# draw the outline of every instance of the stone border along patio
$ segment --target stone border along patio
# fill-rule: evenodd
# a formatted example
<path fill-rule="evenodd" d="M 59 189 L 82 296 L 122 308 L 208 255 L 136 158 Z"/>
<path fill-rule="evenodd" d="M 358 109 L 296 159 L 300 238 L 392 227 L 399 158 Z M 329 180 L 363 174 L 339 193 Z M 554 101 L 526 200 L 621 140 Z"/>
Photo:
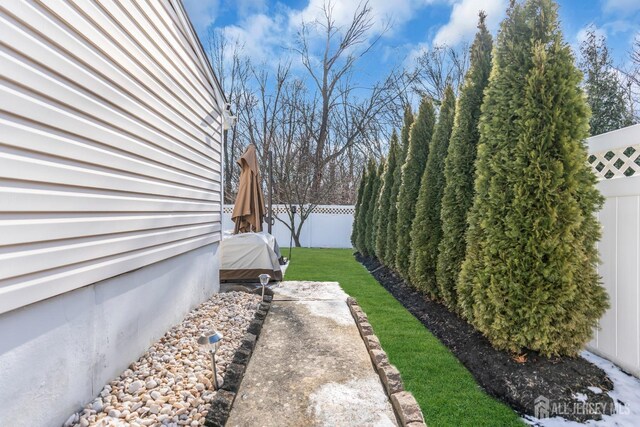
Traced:
<path fill-rule="evenodd" d="M 239 389 L 248 363 L 254 350 L 265 320 L 271 306 L 272 296 L 265 294 L 264 301 L 260 303 L 258 310 L 254 313 L 254 318 L 249 325 L 241 344 L 236 351 L 231 363 L 227 367 L 223 383 L 215 398 L 211 402 L 205 421 L 205 427 L 224 427 L 229 416 Z"/>
<path fill-rule="evenodd" d="M 373 364 L 384 386 L 385 390 L 391 401 L 394 410 L 398 419 L 403 427 L 427 427 L 420 407 L 412 394 L 404 389 L 400 373 L 396 367 L 390 364 L 387 354 L 382 348 L 379 340 L 374 333 L 366 315 L 354 298 L 349 297 L 346 302 L 355 321 L 362 338 L 368 350 Z"/>

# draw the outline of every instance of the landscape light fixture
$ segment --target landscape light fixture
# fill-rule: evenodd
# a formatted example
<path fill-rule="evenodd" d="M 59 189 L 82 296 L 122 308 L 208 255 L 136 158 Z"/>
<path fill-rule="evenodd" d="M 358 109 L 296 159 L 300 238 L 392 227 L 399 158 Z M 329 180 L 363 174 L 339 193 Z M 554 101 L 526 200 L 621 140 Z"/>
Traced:
<path fill-rule="evenodd" d="M 210 353 L 212 361 L 213 371 L 214 384 L 215 390 L 219 390 L 219 386 L 217 378 L 217 373 L 215 355 L 218 348 L 223 337 L 222 333 L 215 331 L 210 331 L 207 335 L 203 335 L 198 338 L 198 344 L 202 346 L 204 349 Z"/>
<path fill-rule="evenodd" d="M 266 274 L 261 274 L 260 276 L 259 274 L 259 279 L 262 286 L 262 301 L 264 301 L 265 289 L 266 285 L 268 284 L 270 279 L 270 275 Z"/>
<path fill-rule="evenodd" d="M 293 231 L 295 227 L 295 216 L 297 212 L 297 206 L 295 205 L 291 205 L 291 214 L 292 226 L 290 230 L 290 239 L 289 252 L 288 263 L 291 259 L 293 241 Z"/>

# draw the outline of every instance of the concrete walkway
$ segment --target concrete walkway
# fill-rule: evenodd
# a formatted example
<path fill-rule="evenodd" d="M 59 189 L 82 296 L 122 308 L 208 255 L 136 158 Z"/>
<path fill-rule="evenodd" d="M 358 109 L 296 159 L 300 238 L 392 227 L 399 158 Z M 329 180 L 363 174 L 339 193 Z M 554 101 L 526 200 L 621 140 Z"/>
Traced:
<path fill-rule="evenodd" d="M 346 303 L 347 296 L 337 283 L 323 282 L 283 282 L 275 291 L 274 299 L 227 422 L 227 426 L 373 426 L 380 427 L 397 425 L 394 413 Z"/>

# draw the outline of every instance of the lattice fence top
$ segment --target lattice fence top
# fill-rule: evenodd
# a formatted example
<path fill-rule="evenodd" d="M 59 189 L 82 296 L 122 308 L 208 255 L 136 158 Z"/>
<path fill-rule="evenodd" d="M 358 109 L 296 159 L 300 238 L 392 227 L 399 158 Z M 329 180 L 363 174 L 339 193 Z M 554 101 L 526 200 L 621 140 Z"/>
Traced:
<path fill-rule="evenodd" d="M 317 206 L 313 209 L 312 213 L 324 214 L 341 215 L 353 215 L 355 212 L 355 207 L 350 205 L 320 205 L 322 206 Z"/>
<path fill-rule="evenodd" d="M 341 215 L 353 215 L 355 212 L 355 207 L 352 205 L 319 205 L 313 208 L 312 213 L 318 214 Z M 273 205 L 273 210 L 275 214 L 284 214 L 289 211 L 289 207 L 285 205 Z M 223 213 L 227 214 L 231 214 L 233 210 L 233 205 L 224 205 L 223 209 Z"/>
<path fill-rule="evenodd" d="M 628 177 L 633 176 L 640 176 L 640 144 L 636 144 L 630 146 L 618 148 L 600 152 L 594 153 L 589 156 L 588 161 L 597 177 L 600 179 L 611 179 Z"/>

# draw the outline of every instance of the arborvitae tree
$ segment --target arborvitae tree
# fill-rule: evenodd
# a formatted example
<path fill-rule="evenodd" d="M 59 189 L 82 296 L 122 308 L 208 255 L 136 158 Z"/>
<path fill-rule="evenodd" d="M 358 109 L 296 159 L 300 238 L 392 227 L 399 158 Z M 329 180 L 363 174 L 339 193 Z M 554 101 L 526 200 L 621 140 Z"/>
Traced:
<path fill-rule="evenodd" d="M 594 326 L 608 305 L 606 292 L 598 282 L 596 243 L 601 232 L 595 214 L 604 201 L 595 187 L 595 178 L 586 162 L 587 152 L 583 141 L 588 135 L 588 108 L 580 87 L 581 73 L 575 68 L 570 48 L 563 40 L 557 18 L 557 7 L 552 0 L 528 0 L 523 4 L 512 4 L 499 34 L 493 60 L 493 66 L 482 109 L 474 203 L 469 216 L 468 247 L 458 287 L 464 314 L 498 348 L 518 352 L 525 348 L 538 351 L 545 355 L 575 355 L 590 337 Z"/>
<path fill-rule="evenodd" d="M 357 249 L 364 255 L 368 256 L 367 245 L 367 234 L 368 226 L 367 222 L 369 218 L 370 207 L 373 202 L 373 186 L 375 185 L 376 175 L 376 165 L 372 158 L 370 159 L 367 166 L 366 179 L 363 195 L 358 215 L 357 225 L 358 227 L 357 231 L 356 244 Z"/>
<path fill-rule="evenodd" d="M 398 137 L 394 128 L 391 138 L 388 157 L 384 170 L 378 203 L 378 214 L 376 220 L 375 252 L 378 259 L 384 263 L 386 256 L 387 234 L 387 225 L 389 221 L 389 216 L 391 207 L 390 203 L 395 171 L 397 167 L 397 162 L 399 155 L 400 148 L 398 144 Z"/>
<path fill-rule="evenodd" d="M 486 230 L 491 227 L 497 228 L 501 225 L 498 219 L 508 208 L 507 202 L 512 198 L 511 189 L 505 178 L 509 166 L 504 162 L 508 161 L 510 146 L 517 137 L 518 122 L 510 117 L 522 108 L 522 95 L 525 84 L 524 77 L 530 67 L 530 50 L 532 31 L 526 24 L 524 7 L 513 1 L 507 12 L 507 16 L 501 25 L 493 52 L 492 65 L 489 81 L 484 93 L 479 124 L 480 138 L 477 150 L 476 171 L 474 186 L 474 200 L 468 215 L 468 228 L 466 236 L 467 248 L 456 288 L 459 309 L 462 315 L 484 333 L 489 333 L 479 325 L 491 323 L 494 317 L 491 304 L 482 304 L 475 308 L 475 302 L 486 298 L 486 276 L 480 282 L 484 262 L 500 263 L 494 256 L 485 261 L 479 258 L 492 247 L 484 247 L 487 241 Z M 492 192 L 495 203 L 487 203 L 490 187 L 503 190 Z M 500 168 L 500 173 L 492 174 L 492 167 Z M 488 224 L 489 217 L 496 224 Z"/>
<path fill-rule="evenodd" d="M 351 235 L 350 239 L 353 247 L 357 249 L 358 221 L 364 190 L 367 178 L 366 175 L 366 167 L 364 167 L 361 174 L 360 183 L 358 188 L 356 204 L 355 205 L 354 220 L 353 222 Z"/>
<path fill-rule="evenodd" d="M 368 226 L 366 245 L 366 250 L 369 256 L 375 256 L 375 239 L 377 232 L 377 228 L 379 212 L 379 200 L 380 190 L 382 186 L 382 176 L 384 172 L 385 162 L 384 157 L 380 162 L 378 166 L 372 192 L 372 198 L 369 209 L 369 214 L 367 222 Z"/>
<path fill-rule="evenodd" d="M 445 162 L 454 121 L 456 99 L 451 85 L 446 86 L 437 124 L 434 131 L 427 162 L 421 181 L 416 207 L 416 214 L 412 227 L 411 252 L 409 273 L 410 279 L 414 286 L 425 291 L 434 299 L 440 298 L 436 278 L 436 269 L 439 245 L 442 235 L 442 227 L 440 215 L 441 209 L 441 202 L 445 184 L 444 170 Z"/>
<path fill-rule="evenodd" d="M 386 234 L 387 239 L 386 244 L 386 249 L 383 261 L 387 267 L 395 267 L 395 264 L 397 244 L 396 235 L 398 215 L 398 197 L 400 189 L 402 177 L 402 167 L 405 162 L 408 150 L 410 129 L 413 123 L 414 119 L 410 106 L 406 106 L 404 114 L 404 121 L 401 133 L 400 144 L 398 152 L 397 163 L 393 175 L 393 184 L 390 196 L 390 204 Z"/>
<path fill-rule="evenodd" d="M 406 160 L 402 168 L 402 179 L 397 202 L 398 215 L 396 233 L 397 247 L 395 264 L 397 271 L 407 280 L 408 276 L 412 231 L 412 224 L 416 211 L 416 203 L 419 191 L 421 179 L 425 169 L 429 151 L 429 147 L 433 132 L 435 120 L 434 108 L 430 99 L 424 98 L 421 103 L 417 117 L 410 130 L 409 145 Z"/>
<path fill-rule="evenodd" d="M 584 75 L 584 88 L 586 92 L 588 104 L 591 108 L 592 114 L 590 121 L 590 135 L 597 135 L 622 128 L 633 124 L 633 120 L 630 107 L 623 86 L 613 65 L 605 38 L 596 34 L 595 28 L 589 27 L 587 31 L 585 40 L 581 43 L 580 49 L 581 57 L 580 66 Z"/>
<path fill-rule="evenodd" d="M 449 308 L 457 311 L 457 296 L 455 288 L 466 248 L 465 234 L 467 229 L 467 214 L 473 201 L 476 151 L 479 137 L 478 125 L 483 97 L 483 93 L 488 81 L 491 65 L 492 38 L 485 25 L 485 14 L 481 12 L 477 33 L 470 50 L 470 67 L 467 73 L 457 101 L 455 120 L 445 164 L 445 188 L 442 200 L 441 218 L 443 235 L 439 247 L 437 266 L 437 279 L 440 297 Z"/>

